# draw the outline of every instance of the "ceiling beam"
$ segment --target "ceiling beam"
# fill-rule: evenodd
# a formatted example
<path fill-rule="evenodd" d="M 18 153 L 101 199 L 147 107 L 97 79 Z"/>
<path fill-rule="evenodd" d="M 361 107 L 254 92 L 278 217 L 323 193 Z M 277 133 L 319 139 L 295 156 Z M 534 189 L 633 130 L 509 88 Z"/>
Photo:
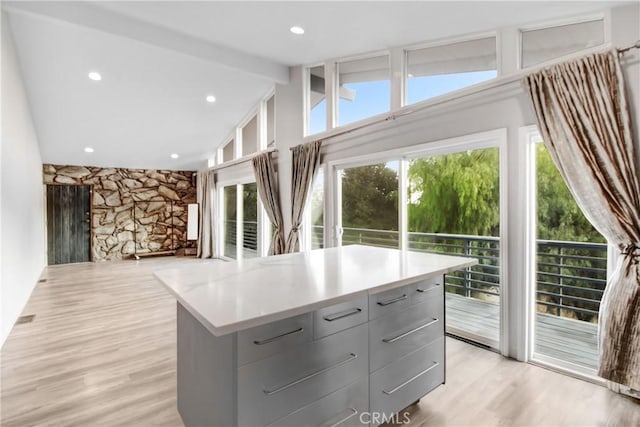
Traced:
<path fill-rule="evenodd" d="M 11 13 L 23 13 L 51 18 L 121 36 L 202 59 L 281 84 L 286 84 L 289 80 L 289 70 L 287 66 L 279 63 L 197 38 L 101 8 L 97 5 L 84 2 L 4 1 L 1 8 Z"/>

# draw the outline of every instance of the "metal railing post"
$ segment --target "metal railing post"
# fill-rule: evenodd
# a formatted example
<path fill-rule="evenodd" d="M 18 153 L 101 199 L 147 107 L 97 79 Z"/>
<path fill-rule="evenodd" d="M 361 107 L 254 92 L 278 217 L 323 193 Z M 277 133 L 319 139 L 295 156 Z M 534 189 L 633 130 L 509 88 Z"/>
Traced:
<path fill-rule="evenodd" d="M 564 254 L 563 247 L 559 247 L 559 264 L 558 268 L 559 280 L 559 304 L 557 316 L 562 316 L 563 298 L 563 294 L 564 288 L 563 290 L 564 278 L 563 272 L 564 258 Z"/>
<path fill-rule="evenodd" d="M 464 272 L 465 282 L 464 286 L 465 292 L 465 297 L 469 298 L 470 296 L 471 298 L 470 279 L 470 271 L 471 267 L 467 267 Z M 466 256 L 470 255 L 469 240 L 465 238 L 464 241 L 463 254 Z"/>

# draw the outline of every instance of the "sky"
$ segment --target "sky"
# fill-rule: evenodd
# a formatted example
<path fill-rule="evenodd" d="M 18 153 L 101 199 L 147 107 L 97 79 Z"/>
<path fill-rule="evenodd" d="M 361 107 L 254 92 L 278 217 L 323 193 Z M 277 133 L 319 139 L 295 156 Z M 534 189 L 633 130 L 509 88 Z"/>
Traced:
<path fill-rule="evenodd" d="M 338 109 L 338 125 L 342 126 L 369 117 L 389 111 L 390 103 L 390 81 L 386 80 L 365 82 L 344 84 L 344 86 L 355 91 L 356 95 L 353 101 L 340 99 Z M 412 77 L 408 78 L 407 101 L 408 105 L 438 96 L 493 78 L 497 76 L 496 70 L 482 71 L 441 75 Z M 326 130 L 326 103 L 324 99 L 312 109 L 310 119 L 310 134 L 315 134 Z"/>

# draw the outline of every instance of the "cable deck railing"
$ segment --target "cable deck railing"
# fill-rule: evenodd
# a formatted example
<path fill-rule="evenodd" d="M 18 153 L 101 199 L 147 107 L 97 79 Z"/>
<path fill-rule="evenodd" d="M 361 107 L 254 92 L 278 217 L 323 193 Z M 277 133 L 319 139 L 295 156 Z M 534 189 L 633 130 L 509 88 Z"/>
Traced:
<path fill-rule="evenodd" d="M 606 283 L 607 245 L 603 243 L 591 243 L 545 240 L 537 240 L 537 254 L 536 303 L 538 312 L 595 323 Z M 500 302 L 500 242 L 498 237 L 433 233 L 408 232 L 408 245 L 410 250 L 425 252 L 475 257 L 479 261 L 477 265 L 445 275 L 445 288 L 447 292 L 489 302 Z M 342 237 L 343 245 L 355 244 L 399 248 L 399 236 L 397 231 L 344 227 Z M 243 248 L 257 250 L 257 222 L 244 221 L 243 226 Z M 236 244 L 236 221 L 225 221 L 225 238 L 227 243 Z M 315 247 L 321 247 L 324 231 L 323 226 L 313 226 L 311 234 Z"/>
<path fill-rule="evenodd" d="M 603 243 L 592 243 L 545 240 L 537 240 L 537 259 L 536 296 L 537 312 L 596 323 L 600 302 L 606 285 L 607 245 Z M 408 249 L 417 251 L 474 257 L 480 261 L 477 265 L 445 276 L 446 291 L 466 297 L 492 302 L 498 302 L 500 295 L 500 250 L 498 237 L 460 235 L 452 234 L 408 232 Z M 342 237 L 343 245 L 358 244 L 397 248 L 399 244 L 398 231 L 377 230 L 344 227 Z M 322 227 L 316 226 L 311 234 L 316 240 L 320 240 L 323 233 Z"/>

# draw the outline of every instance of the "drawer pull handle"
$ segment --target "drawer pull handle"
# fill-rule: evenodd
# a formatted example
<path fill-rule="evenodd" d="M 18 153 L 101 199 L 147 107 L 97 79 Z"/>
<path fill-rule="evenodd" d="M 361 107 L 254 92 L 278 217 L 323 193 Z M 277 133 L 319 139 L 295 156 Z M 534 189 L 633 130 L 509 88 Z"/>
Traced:
<path fill-rule="evenodd" d="M 312 373 L 289 383 L 274 389 L 270 390 L 263 390 L 264 393 L 269 396 L 276 394 L 315 377 L 331 370 L 349 362 L 357 358 L 357 354 L 353 353 L 349 353 L 348 356 L 339 361 L 333 365 L 319 370 Z"/>
<path fill-rule="evenodd" d="M 404 294 L 396 298 L 394 298 L 390 300 L 379 302 L 377 302 L 378 305 L 383 306 L 387 306 L 394 303 L 407 299 L 407 294 Z"/>
<path fill-rule="evenodd" d="M 430 367 L 426 369 L 409 379 L 392 389 L 387 391 L 388 390 L 383 390 L 383 393 L 390 395 L 394 393 L 409 384 L 423 375 L 427 373 L 439 365 L 439 363 L 435 361 L 433 363 Z"/>
<path fill-rule="evenodd" d="M 323 319 L 330 322 L 344 318 L 345 318 L 359 313 L 363 311 L 359 308 L 354 308 L 356 309 L 349 310 L 335 314 L 324 316 Z"/>
<path fill-rule="evenodd" d="M 392 338 L 386 338 L 382 339 L 383 342 L 388 343 L 392 343 L 407 336 L 425 328 L 434 324 L 438 322 L 440 320 L 436 318 L 432 318 L 434 319 L 430 321 L 425 324 L 422 325 L 412 329 L 399 335 Z"/>
<path fill-rule="evenodd" d="M 329 427 L 336 427 L 343 424 L 347 421 L 352 418 L 359 413 L 358 412 L 355 408 L 350 407 L 346 409 L 348 409 L 350 413 L 345 417 L 341 419 L 334 423 L 328 424 L 323 424 L 323 426 L 325 425 Z"/>
<path fill-rule="evenodd" d="M 262 340 L 255 340 L 254 343 L 256 345 L 262 345 L 270 343 L 281 339 L 287 336 L 299 333 L 304 331 L 304 328 L 298 328 L 298 329 L 288 332 L 282 334 L 277 336 Z"/>
<path fill-rule="evenodd" d="M 426 289 L 417 288 L 416 291 L 422 293 L 426 292 L 437 287 L 441 286 L 441 284 L 440 283 L 436 283 L 435 286 L 430 288 Z"/>

